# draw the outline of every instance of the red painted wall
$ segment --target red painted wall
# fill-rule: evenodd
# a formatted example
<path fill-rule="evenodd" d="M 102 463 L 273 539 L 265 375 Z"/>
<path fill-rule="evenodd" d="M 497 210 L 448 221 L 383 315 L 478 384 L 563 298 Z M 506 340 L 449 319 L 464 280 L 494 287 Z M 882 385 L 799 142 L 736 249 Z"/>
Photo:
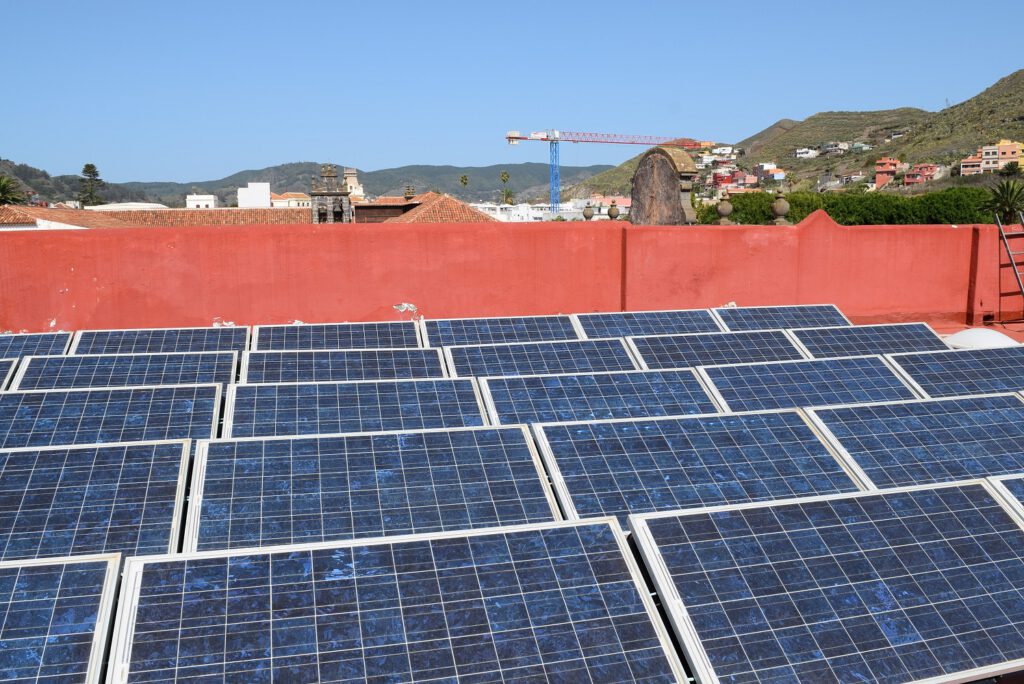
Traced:
<path fill-rule="evenodd" d="M 30 330 L 208 325 L 220 320 L 239 324 L 397 319 L 393 305 L 411 301 L 427 317 L 533 314 L 629 309 L 709 307 L 734 301 L 741 305 L 835 302 L 857 322 L 922 319 L 942 323 L 981 322 L 982 314 L 1020 308 L 1019 300 L 1000 299 L 1000 277 L 1007 286 L 994 226 L 838 226 L 820 211 L 797 226 L 671 227 L 634 227 L 622 222 L 575 223 L 400 225 L 382 224 L 90 229 L 66 231 L 13 231 L 0 234 L 0 330 Z"/>

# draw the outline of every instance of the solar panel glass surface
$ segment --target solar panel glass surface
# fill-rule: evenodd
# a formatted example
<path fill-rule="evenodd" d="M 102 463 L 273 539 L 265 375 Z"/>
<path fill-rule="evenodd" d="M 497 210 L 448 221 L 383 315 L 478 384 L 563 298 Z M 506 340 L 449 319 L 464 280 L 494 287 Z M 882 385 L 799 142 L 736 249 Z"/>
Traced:
<path fill-rule="evenodd" d="M 833 359 L 727 366 L 709 366 L 701 369 L 730 409 L 734 411 L 745 411 L 914 399 L 918 397 L 885 363 L 881 357 L 857 357 L 844 359 Z"/>
<path fill-rule="evenodd" d="M 795 681 L 821 682 L 860 681 L 902 682 L 935 677 L 964 682 L 981 677 L 979 668 L 1018 669 L 1024 654 L 1024 530 L 986 487 L 978 483 L 905 491 L 900 490 L 630 520 L 642 553 L 654 573 L 656 583 L 701 680 L 760 682 Z"/>
<path fill-rule="evenodd" d="M 14 374 L 14 369 L 17 365 L 19 361 L 18 359 L 0 359 L 0 390 L 6 389 Z"/>
<path fill-rule="evenodd" d="M 63 354 L 67 350 L 72 338 L 72 333 L 68 332 L 52 333 L 6 334 L 0 335 L 0 358 L 11 358 L 35 355 Z"/>
<path fill-rule="evenodd" d="M 412 378 L 445 378 L 445 369 L 440 349 L 375 349 L 371 350 L 330 350 L 251 352 L 246 355 L 242 382 L 257 383 L 347 381 Z"/>
<path fill-rule="evenodd" d="M 1014 498 L 1022 505 L 1024 505 L 1024 477 L 1014 477 L 1012 478 L 1004 478 L 999 480 L 999 483 L 1009 491 Z"/>
<path fill-rule="evenodd" d="M 642 371 L 564 375 L 520 376 L 486 378 L 480 382 L 494 424 L 505 424 L 645 417 L 713 413 L 719 410 L 691 369 L 666 371 Z"/>
<path fill-rule="evenodd" d="M 536 316 L 488 318 L 436 319 L 424 320 L 428 346 L 435 347 L 462 345 L 468 345 L 561 340 L 577 340 L 579 336 L 569 316 Z"/>
<path fill-rule="evenodd" d="M 929 326 L 923 323 L 857 326 L 798 329 L 790 331 L 809 352 L 815 358 L 823 358 L 940 350 L 948 350 L 947 346 Z"/>
<path fill-rule="evenodd" d="M 216 385 L 194 385 L 190 386 L 141 387 L 106 389 L 34 391 L 0 393 L 0 448 L 163 440 L 167 439 L 208 438 L 213 437 L 220 409 L 220 387 Z"/>
<path fill-rule="evenodd" d="M 934 397 L 957 396 L 1024 390 L 1024 345 L 1016 347 L 909 354 L 898 354 L 891 357 L 928 396 Z"/>
<path fill-rule="evenodd" d="M 65 559 L 43 563 L 27 562 L 0 564 L 0 650 L 0 677 L 9 682 L 57 683 L 62 682 L 98 682 L 102 665 L 103 645 L 108 630 L 114 593 L 113 579 L 119 559 L 115 556 L 82 560 Z"/>
<path fill-rule="evenodd" d="M 674 311 L 648 311 L 577 314 L 576 318 L 589 338 L 606 338 L 664 334 L 718 332 L 722 329 L 708 310 L 676 310 Z"/>
<path fill-rule="evenodd" d="M 713 310 L 721 319 L 729 331 L 760 330 L 851 325 L 850 323 L 834 305 L 805 305 L 800 306 L 734 307 L 717 308 Z"/>
<path fill-rule="evenodd" d="M 128 330 L 86 330 L 79 333 L 71 351 L 75 354 L 133 354 L 170 352 L 245 351 L 248 341 L 248 327 L 225 326 L 206 328 L 140 329 Z"/>
<path fill-rule="evenodd" d="M 730 364 L 803 359 L 804 355 L 782 330 L 759 331 L 639 337 L 632 338 L 631 342 L 648 368 L 681 368 L 708 365 Z"/>
<path fill-rule="evenodd" d="M 877 486 L 882 488 L 952 481 L 1013 473 L 1024 473 L 1024 404 L 1016 394 L 943 400 L 814 409 L 813 413 L 848 454 Z"/>
<path fill-rule="evenodd" d="M 797 412 L 791 411 L 753 414 L 539 425 L 542 449 L 555 464 L 553 478 L 562 495 L 569 499 L 578 518 L 614 514 L 624 526 L 627 514 L 856 491 L 860 488 Z"/>
<path fill-rule="evenodd" d="M 255 326 L 254 331 L 253 350 L 309 350 L 419 347 L 419 341 L 415 322 L 409 321 L 388 322 L 320 324 L 309 324 L 278 326 Z"/>
<path fill-rule="evenodd" d="M 127 579 L 139 588 L 119 617 L 132 628 L 113 648 L 115 675 L 130 681 L 195 680 L 211 677 L 239 681 L 454 681 L 677 682 L 685 679 L 620 537 L 606 520 L 586 524 L 492 530 L 487 533 L 403 538 L 312 548 L 241 552 L 229 556 L 164 558 L 129 564 Z"/>
<path fill-rule="evenodd" d="M 186 550 L 208 550 L 446 531 L 550 521 L 557 519 L 530 437 L 522 427 L 330 436 L 311 438 L 213 441 L 200 448 L 201 461 L 193 487 L 192 505 L 198 505 L 198 520 L 189 526 L 197 531 L 197 543 Z"/>
<path fill-rule="evenodd" d="M 237 356 L 235 352 L 190 353 L 48 356 L 32 357 L 24 360 L 11 389 L 26 390 L 66 389 L 75 388 L 218 383 L 225 384 L 235 381 Z"/>
<path fill-rule="evenodd" d="M 230 387 L 225 436 L 235 437 L 299 435 L 480 426 L 485 423 L 474 380 L 468 379 L 450 379 L 337 383 L 319 383 L 264 385 L 239 385 Z"/>
<path fill-rule="evenodd" d="M 497 376 L 635 370 L 637 367 L 621 338 L 608 340 L 585 340 L 575 341 L 453 347 L 447 348 L 453 371 L 459 377 L 479 376 Z"/>
<path fill-rule="evenodd" d="M 179 482 L 183 482 L 183 456 L 188 444 L 183 441 L 157 443 L 0 451 L 0 560 L 52 557 L 119 552 L 129 555 L 160 554 L 176 550 L 179 531 Z"/>

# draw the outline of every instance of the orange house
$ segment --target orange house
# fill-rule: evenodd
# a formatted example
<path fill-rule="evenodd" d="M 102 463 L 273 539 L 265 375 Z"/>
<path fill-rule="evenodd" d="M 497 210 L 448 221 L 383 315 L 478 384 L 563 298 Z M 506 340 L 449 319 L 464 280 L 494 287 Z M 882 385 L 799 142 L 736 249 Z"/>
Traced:
<path fill-rule="evenodd" d="M 882 157 L 875 163 L 875 185 L 876 189 L 880 188 L 887 184 L 894 178 L 901 163 L 899 159 L 888 157 Z"/>

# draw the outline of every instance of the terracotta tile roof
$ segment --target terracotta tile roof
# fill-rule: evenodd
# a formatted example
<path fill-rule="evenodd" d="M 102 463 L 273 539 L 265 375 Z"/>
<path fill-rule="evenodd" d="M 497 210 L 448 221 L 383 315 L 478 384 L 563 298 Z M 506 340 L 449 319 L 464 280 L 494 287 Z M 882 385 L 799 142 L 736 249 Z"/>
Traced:
<path fill-rule="evenodd" d="M 417 198 L 407 199 L 402 196 L 382 196 L 365 203 L 369 204 L 388 205 L 400 205 L 414 203 Z"/>
<path fill-rule="evenodd" d="M 85 228 L 124 227 L 128 225 L 123 221 L 106 213 L 79 209 L 36 207 L 13 205 L 0 206 L 0 225 L 11 225 L 34 224 L 38 220 L 45 220 Z"/>
<path fill-rule="evenodd" d="M 432 192 L 428 192 L 413 198 L 420 201 L 420 205 L 399 216 L 390 218 L 385 221 L 391 223 L 469 223 L 492 222 L 498 220 L 487 215 L 448 195 L 442 195 Z"/>
<path fill-rule="evenodd" d="M 87 212 L 115 218 L 123 225 L 144 226 L 201 226 L 263 224 L 312 224 L 312 216 L 309 208 L 262 208 L 250 209 L 228 208 L 212 209 L 127 210 L 103 212 Z"/>

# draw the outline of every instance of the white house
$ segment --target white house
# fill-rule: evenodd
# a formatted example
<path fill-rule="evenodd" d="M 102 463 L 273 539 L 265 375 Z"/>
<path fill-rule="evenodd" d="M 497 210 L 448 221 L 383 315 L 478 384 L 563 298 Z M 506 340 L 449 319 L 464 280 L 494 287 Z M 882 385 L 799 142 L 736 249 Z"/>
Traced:
<path fill-rule="evenodd" d="M 249 182 L 247 188 L 238 188 L 238 208 L 271 208 L 271 194 L 269 182 Z"/>
<path fill-rule="evenodd" d="M 795 153 L 795 157 L 799 159 L 810 159 L 817 158 L 819 154 L 818 150 L 813 149 L 804 147 L 796 149 Z"/>
<path fill-rule="evenodd" d="M 217 208 L 218 201 L 216 195 L 210 194 L 190 194 L 186 196 L 186 208 L 191 209 L 206 209 Z"/>
<path fill-rule="evenodd" d="M 735 152 L 733 146 L 721 146 L 712 149 L 712 154 L 717 155 L 721 155 L 726 156 L 731 155 Z"/>
<path fill-rule="evenodd" d="M 301 192 L 286 192 L 281 194 L 271 193 L 271 203 L 273 208 L 307 208 L 311 206 L 311 199 L 309 195 Z"/>

